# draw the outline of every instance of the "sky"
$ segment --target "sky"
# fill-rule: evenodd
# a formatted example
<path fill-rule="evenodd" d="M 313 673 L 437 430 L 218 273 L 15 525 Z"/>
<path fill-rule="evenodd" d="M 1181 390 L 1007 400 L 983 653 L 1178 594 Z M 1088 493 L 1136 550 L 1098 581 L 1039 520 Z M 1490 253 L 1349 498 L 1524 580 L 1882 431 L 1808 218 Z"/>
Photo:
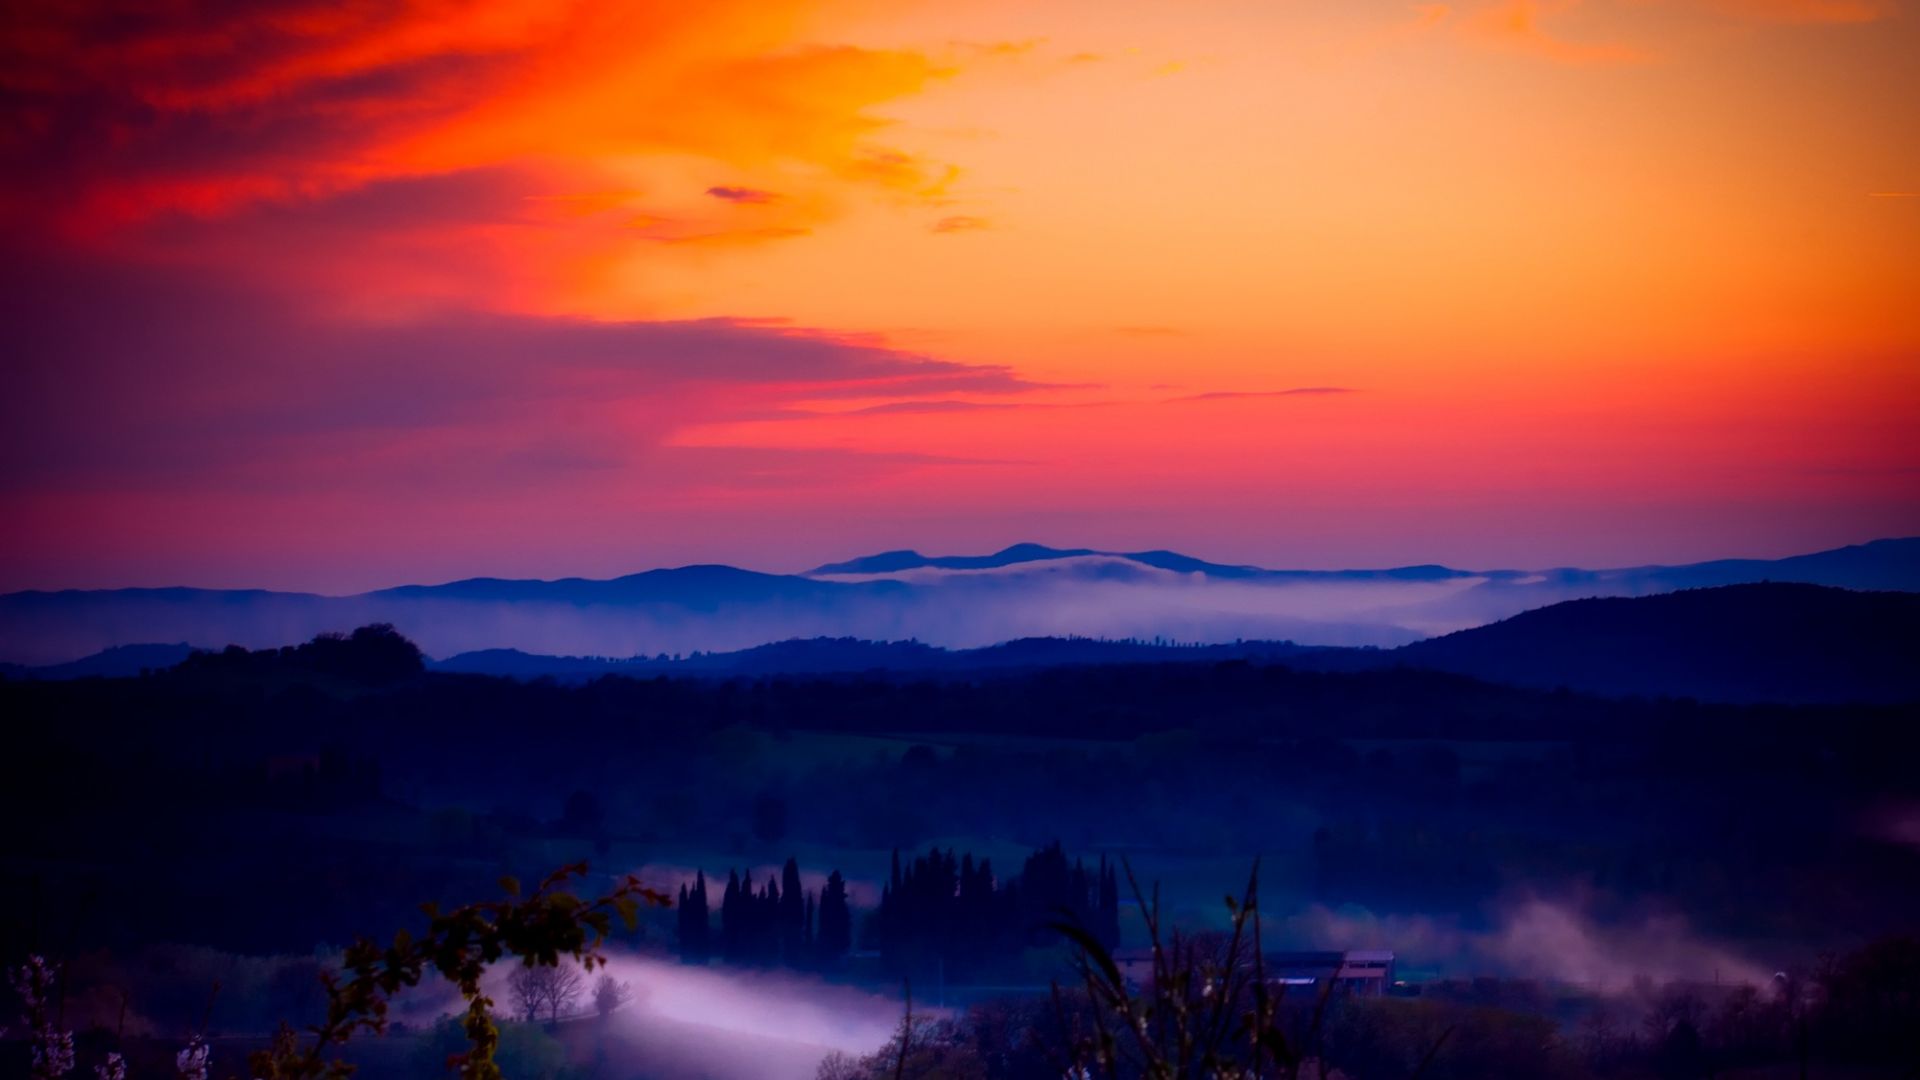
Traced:
<path fill-rule="evenodd" d="M 0 27 L 0 589 L 182 584 L 346 591 L 472 576 L 603 576 L 702 561 L 784 571 L 881 549 L 980 552 L 1022 540 L 1119 550 L 1153 547 L 1276 567 L 1621 565 L 1805 552 L 1920 529 L 1920 3 L 1891 0 L 1597 0 L 1048 2 L 532 0 L 178 0 L 129 8 L 102 0 L 27 0 Z"/>

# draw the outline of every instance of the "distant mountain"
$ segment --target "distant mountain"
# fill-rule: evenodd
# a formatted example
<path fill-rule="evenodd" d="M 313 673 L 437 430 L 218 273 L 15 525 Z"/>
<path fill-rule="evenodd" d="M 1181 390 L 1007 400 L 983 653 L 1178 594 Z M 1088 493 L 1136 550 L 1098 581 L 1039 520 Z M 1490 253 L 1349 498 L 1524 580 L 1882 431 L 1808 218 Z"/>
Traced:
<path fill-rule="evenodd" d="M 1804 584 L 1763 583 L 1688 590 L 1649 597 L 1567 601 L 1484 626 L 1390 650 L 1315 648 L 1284 642 L 1252 642 L 1199 646 L 1051 638 L 1025 639 L 980 649 L 944 650 L 918 643 L 823 639 L 782 642 L 737 652 L 624 660 L 535 656 L 506 649 L 464 654 L 431 665 L 444 671 L 580 680 L 615 674 L 740 675 L 857 673 L 946 674 L 1102 664 L 1252 660 L 1320 670 L 1366 670 L 1400 666 L 1451 672 L 1502 684 L 1545 689 L 1566 688 L 1607 696 L 1685 697 L 1730 702 L 1820 703 L 1920 701 L 1920 594 L 1852 591 Z"/>
<path fill-rule="evenodd" d="M 329 631 L 386 621 L 437 657 L 501 648 L 539 655 L 616 656 L 733 652 L 795 639 L 911 640 L 962 651 L 1023 638 L 1157 639 L 1201 643 L 1285 640 L 1313 646 L 1395 647 L 1572 599 L 1660 594 L 1687 588 L 1769 580 L 1885 590 L 1920 590 L 1920 539 L 1888 540 L 1780 560 L 1738 560 L 1615 569 L 1467 570 L 1435 565 L 1345 570 L 1279 570 L 1214 563 L 1166 550 L 1112 552 L 1021 543 L 986 556 L 930 556 L 903 550 L 818 567 L 807 574 L 770 574 L 711 564 L 654 570 L 607 580 L 475 578 L 435 585 L 408 585 L 351 596 L 180 588 L 12 593 L 0 597 L 0 661 L 39 665 L 61 663 L 122 645 L 169 640 L 206 648 L 279 646 Z"/>
<path fill-rule="evenodd" d="M 851 632 L 875 636 L 898 636 L 894 615 L 909 587 L 893 581 L 838 583 L 717 566 L 691 566 L 651 571 L 608 580 L 562 579 L 552 581 L 475 578 L 438 585 L 412 585 L 341 597 L 257 590 L 151 589 L 32 591 L 0 595 L 0 660 L 43 665 L 130 643 L 172 639 L 209 649 L 235 644 L 258 649 L 307 640 L 317 634 L 377 622 L 391 623 L 438 654 L 499 646 L 587 652 L 629 652 L 746 647 L 780 637 Z"/>
<path fill-rule="evenodd" d="M 184 660 L 193 652 L 192 647 L 184 643 L 169 644 L 140 644 L 116 646 L 74 661 L 32 669 L 26 673 L 28 677 L 50 679 L 68 679 L 92 677 L 114 678 L 140 675 L 143 671 L 168 669 Z"/>
<path fill-rule="evenodd" d="M 1654 592 L 1771 580 L 1819 584 L 1859 590 L 1920 591 L 1920 537 L 1881 540 L 1777 560 L 1733 559 L 1674 566 L 1655 565 L 1595 570 L 1563 567 L 1545 570 L 1472 570 L 1429 564 L 1377 569 L 1289 570 L 1214 563 L 1166 550 L 1115 552 L 1084 548 L 1055 548 L 1033 543 L 1016 544 L 986 556 L 927 556 L 912 550 L 897 550 L 820 566 L 804 573 L 812 578 L 887 577 L 922 570 L 983 571 L 1071 561 L 1123 560 L 1145 567 L 1228 580 L 1307 581 L 1441 581 L 1470 578 L 1518 586 L 1635 585 Z"/>
<path fill-rule="evenodd" d="M 185 659 L 194 651 L 190 645 L 181 644 L 140 644 L 115 646 L 76 660 L 51 665 L 33 666 L 10 663 L 0 664 L 0 676 L 12 679 L 63 680 L 93 677 L 115 678 L 136 676 L 146 671 L 171 668 Z"/>
<path fill-rule="evenodd" d="M 579 681 L 605 676 L 706 675 L 734 676 L 883 673 L 917 674 L 968 673 L 1146 662 L 1217 662 L 1227 660 L 1286 660 L 1329 651 L 1287 642 L 1246 642 L 1210 645 L 1178 645 L 1085 639 L 1027 638 L 981 648 L 950 650 L 911 641 L 878 642 L 847 638 L 794 639 L 737 651 L 674 657 L 597 658 L 540 656 L 515 650 L 486 650 L 464 653 L 428 664 L 431 669 L 446 672 Z"/>
<path fill-rule="evenodd" d="M 416 600 L 494 603 L 541 603 L 575 605 L 630 605 L 667 604 L 704 610 L 727 604 L 804 603 L 831 602 L 851 593 L 882 595 L 902 590 L 898 583 L 882 582 L 855 588 L 793 575 L 775 575 L 710 564 L 648 571 L 607 580 L 568 578 L 549 581 L 477 578 L 430 586 L 410 585 L 363 594 L 370 600 Z"/>
<path fill-rule="evenodd" d="M 986 647 L 952 650 L 920 642 L 818 637 L 786 640 L 737 650 L 622 658 L 541 655 L 517 649 L 470 650 L 427 665 L 436 672 L 581 682 L 612 675 L 635 677 L 885 675 L 909 678 L 971 676 L 1074 666 L 1243 661 L 1338 673 L 1412 667 L 1468 676 L 1492 683 L 1536 689 L 1568 689 L 1604 696 L 1681 697 L 1737 703 L 1920 703 L 1920 593 L 1864 592 L 1793 583 L 1760 583 L 1684 590 L 1647 597 L 1584 599 L 1559 603 L 1476 628 L 1391 649 L 1319 647 L 1284 641 L 1244 641 L 1204 645 L 1050 637 L 1022 638 Z M 7 667 L 7 678 L 50 679 L 130 675 L 179 663 L 191 651 L 184 644 L 119 647 L 70 663 L 37 668 Z M 205 653 L 193 659 L 204 668 L 223 658 Z"/>
<path fill-rule="evenodd" d="M 1406 665 L 1465 674 L 1493 682 L 1536 688 L 1566 688 L 1615 696 L 1667 696 L 1719 701 L 1809 703 L 1920 701 L 1920 593 L 1859 592 L 1808 584 L 1760 583 L 1685 590 L 1651 597 L 1586 599 L 1558 604 L 1488 625 L 1405 646 L 1386 655 Z"/>
<path fill-rule="evenodd" d="M 1815 584 L 1857 590 L 1920 591 L 1920 537 L 1882 540 L 1816 553 L 1773 560 L 1723 560 L 1670 568 L 1649 568 L 1652 580 L 1668 582 L 1680 589 L 1745 583 L 1761 580 Z"/>
<path fill-rule="evenodd" d="M 1059 549 L 1033 543 L 1020 543 L 986 556 L 926 556 L 911 550 L 891 551 L 838 563 L 827 564 L 806 572 L 809 577 L 843 577 L 899 574 L 916 570 L 979 571 L 1097 557 L 1103 560 L 1122 560 L 1146 567 L 1178 573 L 1201 573 L 1224 579 L 1253 577 L 1274 573 L 1257 567 L 1216 564 L 1174 552 L 1162 550 L 1122 553 L 1081 548 Z"/>
<path fill-rule="evenodd" d="M 891 551 L 838 563 L 827 564 L 806 572 L 810 576 L 883 574 L 915 569 L 932 568 L 962 570 L 990 569 L 1021 563 L 1103 554 L 1089 549 L 1057 549 L 1034 543 L 1019 543 L 986 556 L 951 556 L 929 557 L 912 550 Z"/>

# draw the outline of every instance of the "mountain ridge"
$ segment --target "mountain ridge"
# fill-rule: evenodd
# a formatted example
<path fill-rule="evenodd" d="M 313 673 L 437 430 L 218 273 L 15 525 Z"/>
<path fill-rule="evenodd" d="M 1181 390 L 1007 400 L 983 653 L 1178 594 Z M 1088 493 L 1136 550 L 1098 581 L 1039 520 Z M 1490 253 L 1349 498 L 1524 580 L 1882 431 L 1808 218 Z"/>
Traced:
<path fill-rule="evenodd" d="M 852 637 L 880 641 L 914 639 L 961 650 L 1024 638 L 1163 638 L 1210 642 L 1288 640 L 1311 646 L 1399 646 L 1574 598 L 1652 594 L 1704 586 L 1777 579 L 1857 589 L 1920 591 L 1920 538 L 1897 538 L 1774 560 L 1720 560 L 1697 564 L 1595 570 L 1471 571 L 1431 564 L 1382 569 L 1278 570 L 1213 563 L 1163 549 L 1120 554 L 1020 543 L 986 556 L 926 556 L 902 549 L 819 569 L 896 567 L 865 574 L 770 574 L 715 563 L 662 568 L 609 579 L 476 577 L 429 585 L 405 585 L 351 595 L 180 587 L 16 592 L 0 596 L 0 661 L 42 666 L 87 657 L 113 646 L 181 641 L 203 647 L 273 647 L 344 626 L 391 622 L 435 656 L 507 647 L 541 655 L 641 655 L 738 650 L 789 639 Z"/>
<path fill-rule="evenodd" d="M 785 640 L 729 652 L 626 657 L 544 656 L 513 649 L 476 650 L 428 663 L 440 673 L 583 682 L 608 676 L 722 678 L 792 677 L 971 678 L 1054 668 L 1132 664 L 1245 662 L 1275 664 L 1311 671 L 1358 673 L 1406 668 L 1465 676 L 1498 685 L 1539 690 L 1567 689 L 1607 697 L 1670 697 L 1734 703 L 1828 704 L 1920 702 L 1920 593 L 1866 592 L 1794 583 L 1758 583 L 1692 589 L 1644 597 L 1611 597 L 1566 601 L 1482 626 L 1392 649 L 1328 648 L 1275 640 L 1196 644 L 1075 638 L 1024 638 L 973 649 L 944 649 L 921 642 L 823 638 Z M 55 668 L 8 673 L 9 677 L 54 679 L 141 673 L 178 646 L 134 646 Z"/>

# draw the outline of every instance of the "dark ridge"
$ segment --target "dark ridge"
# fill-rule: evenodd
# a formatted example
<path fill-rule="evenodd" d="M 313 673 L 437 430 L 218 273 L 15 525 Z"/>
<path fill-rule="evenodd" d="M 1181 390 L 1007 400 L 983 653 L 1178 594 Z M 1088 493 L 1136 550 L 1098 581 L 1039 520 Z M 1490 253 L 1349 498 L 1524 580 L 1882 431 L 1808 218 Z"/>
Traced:
<path fill-rule="evenodd" d="M 1552 689 L 1562 687 L 1616 696 L 1663 696 L 1734 702 L 1828 703 L 1920 701 L 1920 594 L 1892 592 L 1860 592 L 1798 583 L 1760 583 L 1685 590 L 1657 596 L 1576 600 L 1531 611 L 1500 622 L 1401 647 L 1390 654 L 1408 665 L 1450 671 L 1509 685 Z"/>

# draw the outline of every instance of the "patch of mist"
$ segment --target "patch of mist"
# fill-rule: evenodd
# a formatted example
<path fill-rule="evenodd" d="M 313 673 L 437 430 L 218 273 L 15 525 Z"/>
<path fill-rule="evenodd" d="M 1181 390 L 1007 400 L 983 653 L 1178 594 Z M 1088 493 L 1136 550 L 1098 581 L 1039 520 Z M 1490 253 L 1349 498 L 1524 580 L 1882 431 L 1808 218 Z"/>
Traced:
<path fill-rule="evenodd" d="M 697 1076 L 713 1080 L 812 1080 L 819 1061 L 833 1050 L 864 1057 L 889 1040 L 902 1016 L 903 1003 L 894 997 L 790 971 L 685 965 L 669 960 L 614 949 L 607 955 L 607 965 L 584 977 L 578 999 L 564 1012 L 555 1033 L 566 1043 L 587 1042 L 617 1064 L 620 1075 Z M 465 1008 L 458 994 L 445 981 L 431 977 L 396 1001 L 392 1016 L 421 1031 Z M 501 963 L 482 982 L 500 1020 L 510 1020 L 512 963 Z M 593 986 L 604 973 L 627 985 L 629 999 L 605 1018 L 594 1013 Z"/>
<path fill-rule="evenodd" d="M 1085 576 L 1113 575 L 1133 579 L 1188 580 L 1201 576 L 1196 572 L 1178 572 L 1148 565 L 1117 555 L 1095 554 L 1031 560 L 999 566 L 962 568 L 926 566 L 883 572 L 808 575 L 814 580 L 849 583 L 896 581 L 925 585 L 971 579 L 975 581 L 1027 581 L 1037 578 L 1056 578 L 1064 575 Z"/>
<path fill-rule="evenodd" d="M 636 990 L 630 1013 L 681 1024 L 694 1025 L 727 1034 L 749 1036 L 799 1044 L 822 1053 L 835 1049 L 863 1055 L 885 1043 L 899 1022 L 903 1003 L 892 997 L 798 973 L 766 970 L 751 971 L 692 966 L 638 956 L 617 954 L 610 958 L 609 972 Z"/>
<path fill-rule="evenodd" d="M 184 641 L 200 647 L 275 647 L 374 621 L 391 622 L 433 657 L 504 647 L 544 655 L 626 657 L 733 651 L 793 638 L 849 637 L 880 641 L 912 639 L 947 648 L 974 648 L 1032 636 L 1169 639 L 1200 644 L 1280 638 L 1306 645 L 1388 647 L 1489 622 L 1577 595 L 1624 592 L 1592 583 L 1520 585 L 1476 576 L 1434 580 L 1228 580 L 1090 557 L 1050 561 L 1023 572 L 945 571 L 897 589 L 877 591 L 858 586 L 816 598 L 709 599 L 625 604 L 476 600 L 413 594 L 377 594 L 336 598 L 282 594 L 207 593 L 161 599 L 152 595 L 92 594 L 60 601 L 0 603 L 0 658 L 36 664 L 72 660 L 114 645 Z"/>
<path fill-rule="evenodd" d="M 1435 967 L 1451 975 L 1487 974 L 1579 985 L 1599 991 L 1623 990 L 1642 977 L 1659 983 L 1684 981 L 1765 986 L 1772 970 L 1694 933 L 1685 918 L 1671 914 L 1651 915 L 1626 924 L 1603 924 L 1574 903 L 1530 898 L 1501 911 L 1491 930 L 1464 929 L 1456 920 L 1423 914 L 1379 915 L 1362 908 L 1313 906 L 1282 923 L 1285 937 L 1335 949 L 1390 948 L 1406 963 Z"/>

